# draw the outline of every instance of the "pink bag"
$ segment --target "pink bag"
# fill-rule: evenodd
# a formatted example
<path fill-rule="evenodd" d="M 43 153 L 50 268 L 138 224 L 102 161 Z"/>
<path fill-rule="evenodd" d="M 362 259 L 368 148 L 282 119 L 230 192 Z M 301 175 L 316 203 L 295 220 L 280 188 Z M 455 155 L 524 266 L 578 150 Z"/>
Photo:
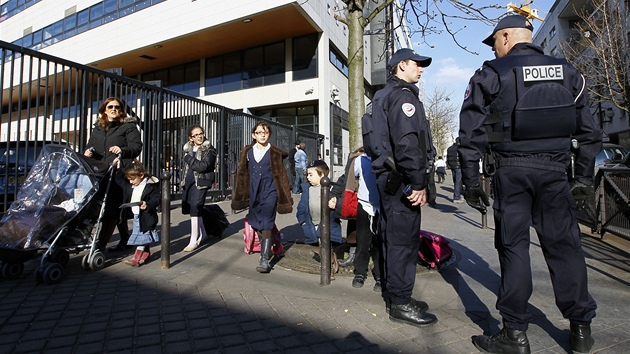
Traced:
<path fill-rule="evenodd" d="M 255 231 L 250 225 L 248 221 L 248 214 L 245 219 L 244 226 L 243 237 L 244 235 L 244 252 L 248 254 L 252 254 L 256 252 L 260 252 L 261 248 L 260 242 Z M 275 224 L 272 232 L 274 243 L 271 250 L 272 254 L 280 255 L 283 253 L 282 236 Z"/>
<path fill-rule="evenodd" d="M 456 258 L 451 247 L 450 248 L 448 239 L 442 236 L 425 230 L 420 230 L 420 245 L 418 253 L 420 261 L 419 263 L 423 264 L 428 267 L 426 268 L 439 270 L 451 265 L 455 262 Z"/>

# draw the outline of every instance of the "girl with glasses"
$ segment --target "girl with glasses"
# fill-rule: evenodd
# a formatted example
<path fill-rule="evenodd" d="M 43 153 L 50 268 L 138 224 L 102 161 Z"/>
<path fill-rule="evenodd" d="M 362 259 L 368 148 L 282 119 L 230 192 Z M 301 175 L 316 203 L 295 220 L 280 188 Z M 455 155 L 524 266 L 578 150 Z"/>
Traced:
<path fill-rule="evenodd" d="M 188 135 L 189 141 L 183 146 L 183 165 L 181 178 L 182 196 L 182 213 L 191 217 L 191 230 L 189 243 L 184 249 L 185 252 L 190 252 L 196 249 L 207 237 L 207 233 L 203 221 L 204 206 L 208 189 L 214 184 L 217 152 L 216 150 L 205 137 L 203 128 L 199 125 L 193 125 L 188 130 Z"/>
<path fill-rule="evenodd" d="M 249 207 L 248 221 L 250 225 L 256 232 L 261 244 L 260 260 L 256 270 L 261 273 L 270 273 L 271 267 L 269 262 L 273 238 L 272 233 L 275 223 L 276 213 L 285 214 L 291 213 L 293 202 L 286 169 L 282 160 L 288 157 L 288 153 L 284 150 L 271 144 L 269 140 L 271 133 L 271 127 L 265 122 L 258 122 L 252 131 L 253 142 L 241 150 L 231 204 L 232 210 L 242 210 Z"/>

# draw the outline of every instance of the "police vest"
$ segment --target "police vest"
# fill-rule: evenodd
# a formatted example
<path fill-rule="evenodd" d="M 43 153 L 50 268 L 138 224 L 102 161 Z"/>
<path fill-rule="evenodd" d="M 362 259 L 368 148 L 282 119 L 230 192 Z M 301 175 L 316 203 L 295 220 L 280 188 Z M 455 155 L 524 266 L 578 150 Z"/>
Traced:
<path fill-rule="evenodd" d="M 568 151 L 570 147 L 570 138 L 576 128 L 576 115 L 572 84 L 577 73 L 565 60 L 541 55 L 513 55 L 487 62 L 485 63 L 498 73 L 501 87 L 497 98 L 490 104 L 488 115 L 484 123 L 488 136 L 488 140 L 494 151 L 517 152 L 529 152 Z"/>

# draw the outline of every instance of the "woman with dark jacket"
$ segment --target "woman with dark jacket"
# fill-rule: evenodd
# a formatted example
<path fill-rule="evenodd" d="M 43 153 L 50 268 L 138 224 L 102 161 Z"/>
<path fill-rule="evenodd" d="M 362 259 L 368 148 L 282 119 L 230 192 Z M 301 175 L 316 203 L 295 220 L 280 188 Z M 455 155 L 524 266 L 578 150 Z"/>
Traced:
<path fill-rule="evenodd" d="M 88 141 L 84 155 L 111 164 L 121 154 L 121 167 L 125 167 L 140 155 L 143 145 L 137 125 L 136 119 L 127 115 L 125 111 L 125 101 L 115 97 L 109 97 L 97 108 L 100 116 L 95 124 Z M 129 232 L 126 221 L 119 222 L 119 208 L 123 201 L 121 188 L 113 182 L 106 198 L 106 208 L 103 216 L 100 233 L 98 237 L 99 241 L 98 248 L 103 252 L 117 225 L 120 236 L 120 243 L 111 251 L 119 251 L 126 248 L 129 237 Z"/>
<path fill-rule="evenodd" d="M 199 125 L 193 125 L 188 130 L 189 141 L 183 146 L 183 165 L 181 179 L 181 186 L 183 191 L 182 198 L 182 213 L 191 215 L 191 230 L 189 243 L 184 249 L 185 253 L 195 250 L 207 237 L 207 233 L 202 218 L 204 211 L 204 207 L 208 189 L 214 184 L 217 152 L 216 150 L 205 137 L 203 128 Z"/>
<path fill-rule="evenodd" d="M 268 273 L 271 269 L 269 262 L 271 249 L 273 242 L 272 233 L 275 223 L 276 213 L 285 214 L 292 212 L 293 200 L 287 174 L 283 161 L 288 155 L 286 151 L 273 145 L 269 141 L 271 130 L 269 125 L 264 122 L 259 122 L 252 131 L 253 142 L 241 149 L 231 207 L 234 211 L 249 208 L 248 222 L 256 232 L 261 244 L 261 257 L 256 270 L 261 273 Z"/>

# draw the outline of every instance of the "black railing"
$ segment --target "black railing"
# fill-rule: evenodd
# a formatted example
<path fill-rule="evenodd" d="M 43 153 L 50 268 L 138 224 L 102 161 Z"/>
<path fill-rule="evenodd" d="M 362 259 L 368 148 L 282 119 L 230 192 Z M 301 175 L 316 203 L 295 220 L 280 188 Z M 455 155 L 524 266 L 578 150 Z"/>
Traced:
<path fill-rule="evenodd" d="M 78 152 L 82 153 L 92 128 L 98 117 L 97 108 L 104 99 L 111 96 L 125 100 L 127 114 L 136 117 L 144 145 L 140 159 L 156 177 L 164 171 L 170 171 L 172 190 L 176 197 L 179 192 L 181 153 L 182 146 L 187 142 L 187 128 L 196 123 L 204 127 L 207 138 L 218 150 L 217 182 L 208 195 L 217 200 L 230 196 L 240 149 L 252 141 L 251 131 L 257 121 L 264 119 L 159 87 L 159 83 L 149 84 L 119 75 L 119 70 L 104 71 L 0 41 L 0 102 L 0 150 L 0 169 L 0 205 L 4 211 L 18 190 L 19 183 L 25 176 L 43 145 L 50 142 L 69 144 Z M 272 128 L 271 143 L 289 151 L 297 138 L 306 143 L 308 156 L 315 156 L 322 151 L 324 137 L 314 132 L 303 130 L 266 120 Z M 2 164 L 2 153 L 7 161 L 12 158 L 13 164 Z"/>
<path fill-rule="evenodd" d="M 605 233 L 611 233 L 630 240 L 630 169 L 624 168 L 614 168 L 600 167 L 596 176 L 594 186 L 595 192 L 586 208 L 577 215 L 580 222 L 591 227 L 594 232 L 598 232 L 603 239 Z"/>

